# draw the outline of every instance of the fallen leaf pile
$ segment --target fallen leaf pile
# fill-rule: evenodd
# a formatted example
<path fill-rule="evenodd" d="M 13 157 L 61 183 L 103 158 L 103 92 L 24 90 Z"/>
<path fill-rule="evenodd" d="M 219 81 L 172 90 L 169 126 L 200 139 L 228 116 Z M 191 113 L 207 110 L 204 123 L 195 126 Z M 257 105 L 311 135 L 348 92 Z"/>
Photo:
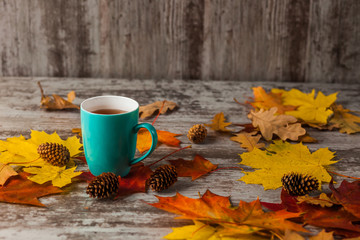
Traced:
<path fill-rule="evenodd" d="M 54 190 L 65 186 L 71 183 L 73 178 L 81 174 L 81 172 L 75 172 L 76 168 L 75 163 L 71 158 L 67 165 L 63 167 L 53 166 L 38 156 L 37 149 L 40 144 L 47 142 L 58 143 L 68 148 L 71 157 L 75 156 L 81 152 L 80 148 L 82 145 L 77 137 L 71 137 L 66 140 L 62 140 L 56 133 L 50 134 L 43 132 L 35 131 L 31 131 L 31 138 L 27 139 L 24 136 L 9 138 L 5 141 L 0 141 L 0 146 L 3 151 L 0 154 L 0 176 L 1 184 L 6 186 L 0 187 L 0 191 L 4 191 L 9 192 L 9 186 L 15 186 L 14 181 L 20 184 L 14 191 L 22 192 L 21 188 L 21 184 L 40 193 L 39 197 L 48 195 L 47 191 L 51 194 L 56 193 L 61 191 L 54 192 Z M 20 200 L 16 200 L 16 194 L 13 195 L 9 202 L 20 203 L 26 194 L 30 194 L 32 192 L 24 190 L 23 195 L 19 194 L 18 197 Z M 11 167 L 24 167 L 17 170 L 21 173 L 20 179 L 17 175 L 19 174 Z M 37 206 L 41 206 L 37 200 L 35 201 L 28 201 L 24 204 L 29 204 L 36 203 Z M 28 181 L 36 183 L 32 186 L 29 185 Z M 25 176 L 29 180 L 25 182 L 24 181 Z M 6 197 L 1 201 L 6 201 Z"/>
<path fill-rule="evenodd" d="M 338 128 L 341 133 L 346 133 L 350 134 L 360 132 L 360 117 L 350 113 L 353 112 L 348 109 L 344 109 L 343 106 L 336 103 L 337 97 L 337 93 L 333 93 L 327 96 L 320 91 L 316 94 L 316 90 L 312 90 L 311 93 L 304 93 L 295 88 L 288 91 L 280 89 L 273 89 L 268 93 L 261 87 L 253 87 L 254 98 L 252 102 L 248 102 L 257 110 L 269 110 L 274 107 L 278 108 L 276 113 L 280 115 L 284 114 L 296 117 L 300 122 L 316 128 L 332 130 L 334 128 Z"/>
<path fill-rule="evenodd" d="M 167 239 L 221 239 L 225 237 L 227 239 L 269 239 L 273 237 L 283 237 L 286 229 L 303 232 L 308 232 L 301 225 L 290 221 L 288 219 L 300 217 L 301 213 L 292 213 L 285 210 L 266 212 L 262 210 L 259 199 L 252 202 L 246 202 L 242 201 L 236 206 L 232 206 L 229 197 L 223 197 L 215 194 L 208 190 L 198 199 L 189 198 L 178 193 L 173 197 L 163 197 L 157 196 L 158 202 L 148 204 L 157 208 L 180 215 L 182 219 L 189 219 L 194 221 L 194 225 L 187 226 L 173 229 L 174 232 L 164 237 Z"/>
<path fill-rule="evenodd" d="M 282 202 L 280 204 L 263 202 L 261 204 L 270 210 L 278 211 L 281 210 L 285 210 L 296 213 L 302 213 L 301 216 L 300 221 L 306 224 L 322 228 L 328 231 L 332 231 L 334 234 L 349 238 L 360 237 L 360 181 L 355 181 L 350 183 L 345 180 L 343 180 L 339 188 L 335 188 L 332 182 L 330 182 L 329 187 L 332 193 L 322 193 L 316 197 L 295 197 L 291 196 L 285 191 L 281 191 L 281 198 Z"/>
<path fill-rule="evenodd" d="M 173 232 L 164 237 L 168 239 L 209 239 L 214 240 L 257 239 L 279 239 L 283 240 L 294 239 L 334 239 L 334 235 L 338 237 L 360 238 L 360 181 L 348 182 L 343 180 L 339 188 L 334 187 L 329 167 L 336 163 L 334 151 L 324 148 L 311 151 L 303 143 L 317 142 L 305 130 L 304 126 L 327 130 L 338 129 L 342 133 L 352 134 L 360 131 L 360 118 L 337 103 L 337 92 L 326 96 L 322 92 L 313 90 L 308 94 L 295 89 L 288 90 L 272 89 L 267 93 L 261 86 L 253 89 L 254 99 L 245 103 L 254 107 L 246 113 L 249 121 L 245 123 L 230 123 L 223 112 L 218 113 L 211 119 L 211 123 L 204 124 L 215 137 L 220 136 L 239 143 L 247 151 L 240 154 L 243 175 L 239 180 L 247 184 L 258 184 L 263 186 L 264 190 L 282 188 L 281 177 L 295 172 L 299 174 L 308 175 L 319 181 L 319 188 L 314 195 L 291 196 L 283 189 L 281 193 L 281 203 L 260 202 L 259 198 L 251 202 L 241 201 L 236 205 L 232 204 L 229 197 L 225 197 L 215 194 L 208 190 L 196 199 L 187 197 L 177 192 L 175 196 L 169 197 L 157 196 L 158 202 L 148 204 L 162 210 L 179 215 L 181 219 L 192 220 L 193 224 L 181 227 L 173 228 Z M 9 138 L 0 142 L 0 202 L 24 204 L 44 207 L 38 198 L 63 192 L 62 188 L 78 180 L 90 182 L 96 178 L 88 171 L 76 171 L 76 162 L 72 159 L 76 158 L 87 164 L 83 154 L 82 145 L 76 136 L 63 140 L 55 133 L 51 134 L 31 130 L 31 136 L 28 140 L 22 136 Z M 173 154 L 190 146 L 181 148 L 181 142 L 177 137 L 186 133 L 179 134 L 157 129 L 159 145 L 178 149 L 150 164 L 139 163 L 132 166 L 129 175 L 119 178 L 119 189 L 113 199 L 119 199 L 135 193 L 147 193 L 148 179 L 154 177 L 153 166 Z M 176 159 L 168 160 L 175 177 L 191 177 L 192 182 L 222 168 L 195 152 L 193 160 Z M 36 147 L 45 142 L 58 143 L 68 148 L 71 158 L 68 164 L 62 167 L 53 166 L 39 157 Z M 141 106 L 139 112 L 140 118 L 148 118 L 157 113 L 153 126 L 160 114 L 173 112 L 178 104 L 165 100 Z M 40 106 L 52 110 L 78 107 L 72 103 L 76 93 L 70 92 L 66 100 L 54 94 L 53 98 L 45 96 L 39 82 L 42 97 Z M 150 149 L 152 141 L 150 133 L 142 128 L 137 135 L 137 150 L 142 153 Z M 320 228 L 317 236 L 307 230 L 306 225 Z M 322 183 L 329 183 L 329 190 L 322 191 Z M 81 129 L 76 128 L 72 132 L 81 135 Z M 170 188 L 176 190 L 177 183 Z M 235 130 L 241 126 L 241 131 Z"/>

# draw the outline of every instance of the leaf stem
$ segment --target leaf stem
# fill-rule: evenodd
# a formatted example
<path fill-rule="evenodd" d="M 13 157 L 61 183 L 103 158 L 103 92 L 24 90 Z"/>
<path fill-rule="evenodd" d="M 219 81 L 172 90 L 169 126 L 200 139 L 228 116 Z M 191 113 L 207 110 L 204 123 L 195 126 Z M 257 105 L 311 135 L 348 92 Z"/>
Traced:
<path fill-rule="evenodd" d="M 185 147 L 184 147 L 176 150 L 167 155 L 156 161 L 148 165 L 148 167 L 150 167 L 159 162 L 172 155 L 175 154 L 175 153 L 185 149 L 193 147 L 190 145 Z"/>
<path fill-rule="evenodd" d="M 326 171 L 329 173 L 343 177 L 354 179 L 359 180 L 360 178 L 349 176 L 341 174 L 328 170 Z"/>
<path fill-rule="evenodd" d="M 36 161 L 40 159 L 40 157 L 37 158 L 37 159 L 27 162 L 8 162 L 7 165 L 13 164 L 11 165 L 25 164 L 31 163 Z"/>
<path fill-rule="evenodd" d="M 153 126 L 161 113 L 164 106 L 166 100 L 164 100 L 160 109 L 152 124 Z"/>
<path fill-rule="evenodd" d="M 44 92 L 40 82 L 39 80 L 37 83 L 40 89 L 42 98 L 45 98 Z"/>
<path fill-rule="evenodd" d="M 247 104 L 241 103 L 235 98 L 233 98 L 234 101 L 239 104 L 243 106 L 247 106 L 245 105 Z"/>

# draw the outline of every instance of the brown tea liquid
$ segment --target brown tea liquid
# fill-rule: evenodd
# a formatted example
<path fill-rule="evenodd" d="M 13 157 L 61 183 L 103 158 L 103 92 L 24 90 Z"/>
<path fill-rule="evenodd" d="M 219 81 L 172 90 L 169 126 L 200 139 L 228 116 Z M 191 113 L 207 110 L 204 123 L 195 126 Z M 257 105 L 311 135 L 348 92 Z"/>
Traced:
<path fill-rule="evenodd" d="M 100 109 L 98 110 L 93 111 L 91 112 L 97 114 L 110 115 L 119 114 L 126 113 L 127 111 L 116 109 Z"/>

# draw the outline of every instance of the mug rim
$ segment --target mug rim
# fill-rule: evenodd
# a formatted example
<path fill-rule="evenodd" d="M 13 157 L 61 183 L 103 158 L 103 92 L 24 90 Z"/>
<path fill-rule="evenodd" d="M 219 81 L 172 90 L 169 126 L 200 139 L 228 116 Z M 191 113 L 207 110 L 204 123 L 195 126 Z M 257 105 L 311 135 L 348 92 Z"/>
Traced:
<path fill-rule="evenodd" d="M 82 101 L 80 105 L 81 110 L 87 113 L 99 116 L 103 116 L 106 117 L 123 115 L 131 113 L 138 110 L 140 105 L 139 104 L 137 101 L 131 98 L 123 96 L 111 95 L 103 95 L 101 96 L 97 96 L 88 98 Z M 83 105 L 90 101 L 97 100 L 95 99 L 100 99 L 103 98 L 110 98 L 125 99 L 129 100 L 135 103 L 136 105 L 135 109 L 131 111 L 127 111 L 123 113 L 112 114 L 106 115 L 107 114 L 102 114 L 94 113 L 84 108 Z"/>

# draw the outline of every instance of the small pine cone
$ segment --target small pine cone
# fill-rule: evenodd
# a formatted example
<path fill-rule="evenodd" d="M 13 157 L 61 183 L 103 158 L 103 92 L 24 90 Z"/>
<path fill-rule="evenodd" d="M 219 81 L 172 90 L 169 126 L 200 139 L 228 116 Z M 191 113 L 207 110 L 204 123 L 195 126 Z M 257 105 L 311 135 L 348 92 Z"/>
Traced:
<path fill-rule="evenodd" d="M 190 128 L 190 129 L 187 135 L 188 139 L 192 142 L 196 144 L 201 143 L 204 141 L 207 135 L 207 130 L 204 125 L 200 124 L 197 124 Z"/>
<path fill-rule="evenodd" d="M 63 146 L 62 144 L 45 142 L 47 143 L 40 144 L 37 150 L 41 158 L 42 158 L 49 163 L 55 166 L 59 166 L 60 167 L 64 166 L 69 162 L 70 158 L 70 153 L 67 147 Z"/>
<path fill-rule="evenodd" d="M 111 197 L 112 195 L 118 191 L 119 187 L 119 181 L 117 176 L 113 173 L 109 172 L 110 173 L 103 173 L 90 182 L 87 188 L 86 192 L 90 197 L 102 199 Z"/>
<path fill-rule="evenodd" d="M 319 181 L 315 178 L 311 176 L 292 172 L 292 173 L 284 175 L 281 180 L 282 182 L 283 187 L 290 195 L 295 196 L 302 196 L 314 190 L 318 189 L 319 185 Z"/>
<path fill-rule="evenodd" d="M 158 192 L 167 189 L 177 181 L 177 174 L 175 166 L 169 165 L 164 165 L 159 167 L 151 174 L 151 175 L 149 179 L 148 179 L 146 183 L 146 187 Z"/>

